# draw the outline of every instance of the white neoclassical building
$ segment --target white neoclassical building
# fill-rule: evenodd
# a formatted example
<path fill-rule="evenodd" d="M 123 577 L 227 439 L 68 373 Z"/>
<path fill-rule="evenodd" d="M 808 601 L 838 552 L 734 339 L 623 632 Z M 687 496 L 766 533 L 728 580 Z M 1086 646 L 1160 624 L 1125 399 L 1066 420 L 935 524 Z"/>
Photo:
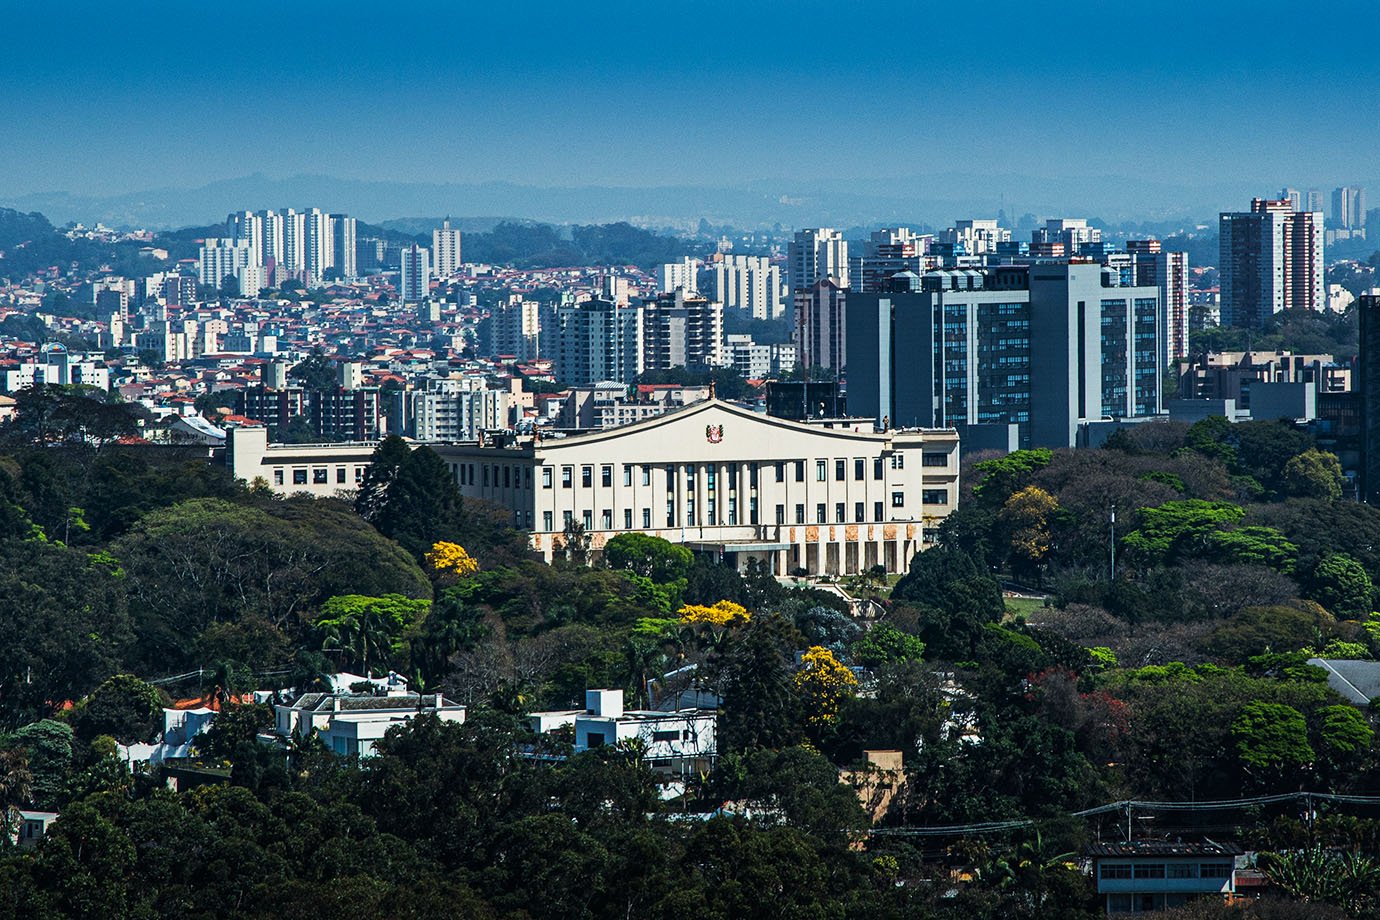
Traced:
<path fill-rule="evenodd" d="M 562 550 L 568 523 L 581 524 L 596 555 L 612 536 L 635 530 L 714 554 L 739 568 L 756 557 L 777 573 L 852 574 L 881 563 L 890 572 L 904 572 L 913 554 L 933 542 L 938 526 L 958 501 L 958 434 L 951 430 L 873 431 L 871 423 L 805 424 L 762 415 L 713 398 L 642 422 L 601 432 L 564 437 L 521 438 L 504 445 L 457 444 L 435 446 L 452 471 L 463 494 L 508 508 L 514 524 L 531 531 L 533 547 L 549 560 Z"/>
<path fill-rule="evenodd" d="M 756 413 L 713 398 L 642 421 L 605 431 L 562 437 L 506 437 L 499 443 L 428 444 L 445 460 L 463 494 L 506 508 L 514 525 L 530 531 L 532 546 L 549 561 L 563 551 L 567 523 L 580 523 L 596 556 L 617 533 L 643 532 L 711 554 L 741 569 L 757 558 L 774 573 L 853 574 L 880 563 L 891 573 L 904 572 L 913 554 L 933 543 L 939 526 L 958 501 L 959 454 L 957 433 L 951 429 L 874 431 L 871 422 L 800 423 Z M 281 494 L 304 492 L 322 497 L 351 492 L 362 482 L 374 444 L 269 445 L 264 428 L 230 430 L 226 461 L 238 479 L 261 482 Z"/>

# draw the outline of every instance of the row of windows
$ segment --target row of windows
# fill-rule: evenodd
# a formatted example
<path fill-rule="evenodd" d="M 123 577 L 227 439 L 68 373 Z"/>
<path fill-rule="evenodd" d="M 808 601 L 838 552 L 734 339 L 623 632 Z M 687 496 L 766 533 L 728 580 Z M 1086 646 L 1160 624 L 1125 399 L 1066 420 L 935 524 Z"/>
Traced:
<path fill-rule="evenodd" d="M 463 486 L 477 486 L 481 480 L 484 488 L 531 488 L 531 467 L 493 464 L 483 464 L 465 463 L 456 464 L 454 468 L 458 483 Z"/>
<path fill-rule="evenodd" d="M 710 526 L 739 524 L 737 499 L 728 499 L 727 513 L 721 522 L 718 516 L 718 503 L 711 497 L 707 502 L 704 524 Z M 922 491 L 922 503 L 935 505 L 948 505 L 948 491 L 940 489 Z M 699 526 L 694 498 L 685 501 L 685 526 Z M 682 526 L 677 520 L 675 502 L 668 499 L 665 510 L 665 526 L 671 528 Z M 599 518 L 600 530 L 612 530 L 615 526 L 613 509 L 602 509 Z M 833 505 L 833 523 L 848 523 L 846 503 L 838 502 Z M 815 505 L 815 524 L 830 524 L 826 502 Z M 794 524 L 807 524 L 807 505 L 798 502 L 794 507 Z M 652 529 L 652 509 L 644 506 L 640 513 L 640 528 Z M 631 530 L 634 525 L 634 510 L 626 507 L 622 513 L 622 529 Z M 865 523 L 865 502 L 855 502 L 852 522 Z M 587 531 L 594 528 L 594 514 L 591 509 L 581 512 L 580 522 Z M 751 498 L 749 504 L 749 523 L 756 526 L 759 522 L 757 499 Z M 873 502 L 873 521 L 880 522 L 885 519 L 884 502 Z M 775 507 L 775 524 L 786 525 L 786 506 L 778 503 Z M 543 527 L 546 532 L 552 531 L 555 520 L 554 511 L 543 511 Z M 904 491 L 891 492 L 891 507 L 905 508 Z M 568 510 L 563 512 L 562 525 L 568 528 L 575 520 L 575 512 Z"/>
<path fill-rule="evenodd" d="M 776 482 L 786 482 L 789 463 L 795 481 L 804 482 L 806 475 L 806 460 L 774 462 Z M 922 454 L 922 465 L 929 467 L 948 467 L 949 453 L 927 452 Z M 833 480 L 844 481 L 848 478 L 849 460 L 841 458 L 833 460 Z M 595 480 L 595 465 L 580 466 L 580 483 L 583 488 L 592 488 Z M 606 464 L 599 467 L 599 482 L 603 488 L 613 487 L 614 465 Z M 866 478 L 867 462 L 865 458 L 852 458 L 852 479 L 861 481 Z M 560 467 L 561 488 L 573 488 L 575 480 L 575 465 Z M 829 479 L 829 460 L 815 460 L 815 480 L 822 482 Z M 543 466 L 541 472 L 542 488 L 553 489 L 555 476 L 553 467 Z M 712 490 L 717 487 L 718 466 L 704 467 L 707 487 Z M 872 458 L 872 475 L 875 480 L 883 480 L 885 465 L 882 457 Z M 677 464 L 665 467 L 668 490 L 672 488 L 681 469 Z M 698 469 L 697 465 L 685 465 L 683 471 L 687 486 L 694 486 Z M 623 465 L 622 470 L 622 483 L 626 488 L 633 485 L 634 465 Z M 739 469 L 737 462 L 727 466 L 730 489 L 736 489 Z M 748 464 L 750 487 L 758 487 L 759 463 Z M 640 467 L 640 478 L 642 486 L 651 486 L 652 467 L 644 465 Z M 890 464 L 892 469 L 904 469 L 905 456 L 902 452 L 891 455 Z M 470 481 L 465 482 L 462 469 L 462 484 L 473 485 L 473 465 L 469 464 Z M 508 468 L 504 467 L 504 488 L 509 484 Z M 484 485 L 489 485 L 488 467 L 484 467 Z M 494 480 L 497 484 L 498 467 L 494 467 Z"/>
<path fill-rule="evenodd" d="M 1191 879 L 1195 878 L 1210 879 L 1224 879 L 1230 877 L 1233 869 L 1233 864 L 1229 862 L 1208 862 L 1206 863 L 1142 863 L 1135 864 L 1105 863 L 1101 865 L 1099 874 L 1101 879 Z"/>
<path fill-rule="evenodd" d="M 325 467 L 301 468 L 291 469 L 292 485 L 331 485 L 331 470 Z M 334 471 L 334 483 L 342 486 L 347 484 L 348 468 L 338 465 Z M 283 468 L 276 468 L 273 472 L 274 486 L 285 486 L 286 472 Z M 366 467 L 361 466 L 354 467 L 353 482 L 358 484 L 363 482 Z"/>

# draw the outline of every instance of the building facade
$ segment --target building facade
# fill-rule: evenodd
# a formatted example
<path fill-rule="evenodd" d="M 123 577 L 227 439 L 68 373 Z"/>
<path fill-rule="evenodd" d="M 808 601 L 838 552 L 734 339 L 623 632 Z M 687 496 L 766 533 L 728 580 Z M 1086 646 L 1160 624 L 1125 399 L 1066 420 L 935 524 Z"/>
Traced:
<path fill-rule="evenodd" d="M 620 306 L 613 301 L 596 299 L 574 304 L 561 305 L 556 312 L 558 325 L 555 364 L 557 378 L 566 385 L 585 385 L 606 381 L 631 382 L 642 370 L 643 348 L 642 310 L 635 306 Z"/>
<path fill-rule="evenodd" d="M 916 234 L 907 227 L 882 229 L 872 232 L 863 245 L 861 254 L 851 257 L 850 276 L 854 290 L 865 292 L 877 292 L 885 289 L 887 280 L 895 274 L 908 271 L 920 275 L 931 265 L 927 255 L 933 236 Z"/>
<path fill-rule="evenodd" d="M 879 563 L 892 573 L 905 571 L 911 557 L 937 539 L 937 527 L 958 502 L 958 435 L 952 431 L 875 431 L 865 423 L 836 428 L 787 421 L 757 414 L 713 398 L 642 422 L 608 431 L 561 438 L 520 439 L 511 446 L 443 445 L 436 448 L 451 469 L 463 494 L 507 507 L 514 525 L 530 530 L 533 548 L 549 560 L 568 550 L 566 539 L 572 525 L 580 525 L 595 556 L 618 533 L 643 532 L 711 554 L 740 569 L 755 558 L 775 573 L 853 574 Z"/>
<path fill-rule="evenodd" d="M 804 369 L 819 368 L 832 372 L 837 377 L 847 364 L 846 331 L 845 317 L 849 291 L 830 279 L 820 279 L 811 289 L 794 292 L 795 305 L 793 337 L 798 365 Z"/>
<path fill-rule="evenodd" d="M 810 290 L 820 281 L 830 279 L 839 287 L 848 288 L 850 281 L 848 259 L 848 245 L 841 232 L 830 228 L 811 228 L 798 231 L 789 245 L 788 286 L 791 291 Z"/>
<path fill-rule="evenodd" d="M 778 319 L 784 312 L 784 302 L 781 295 L 780 269 L 766 257 L 721 255 L 702 271 L 706 277 L 702 286 L 709 297 L 723 304 L 725 310 L 740 309 L 759 320 Z"/>
<path fill-rule="evenodd" d="M 429 297 L 431 276 L 430 252 L 414 243 L 402 250 L 399 292 L 402 303 L 419 303 Z"/>
<path fill-rule="evenodd" d="M 450 222 L 448 218 L 443 221 L 442 227 L 432 230 L 432 252 L 434 259 L 434 270 L 437 277 L 447 278 L 455 274 L 462 264 L 461 231 L 450 227 Z"/>
<path fill-rule="evenodd" d="M 1324 277 L 1324 231 L 1321 211 L 1295 211 L 1288 200 L 1253 199 L 1250 212 L 1222 212 L 1219 222 L 1221 293 L 1221 316 L 1223 324 L 1242 327 L 1261 327 L 1276 314 L 1285 309 L 1320 311 L 1326 308 Z"/>
<path fill-rule="evenodd" d="M 678 367 L 697 368 L 716 367 L 724 364 L 723 304 L 678 288 L 671 293 L 662 295 L 642 308 L 642 370 L 666 370 Z"/>
<path fill-rule="evenodd" d="M 1079 426 L 1088 421 L 1152 416 L 1161 410 L 1159 299 L 1155 286 L 1120 287 L 1114 274 L 1091 260 L 926 274 L 919 292 L 850 295 L 847 307 L 849 412 L 890 426 L 971 428 L 976 425 L 1017 425 L 1022 447 L 1070 447 L 1076 443 Z"/>
<path fill-rule="evenodd" d="M 1134 273 L 1130 283 L 1156 286 L 1160 291 L 1161 326 L 1164 351 L 1160 361 L 1164 366 L 1187 357 L 1189 350 L 1188 253 L 1164 251 L 1159 240 L 1127 240 L 1127 251 L 1131 257 Z"/>

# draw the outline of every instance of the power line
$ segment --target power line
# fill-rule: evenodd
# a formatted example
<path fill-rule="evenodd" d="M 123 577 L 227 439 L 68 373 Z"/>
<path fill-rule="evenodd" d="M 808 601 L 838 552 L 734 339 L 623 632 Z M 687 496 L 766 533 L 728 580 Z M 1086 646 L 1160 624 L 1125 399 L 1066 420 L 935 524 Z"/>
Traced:
<path fill-rule="evenodd" d="M 1123 800 L 1068 813 L 1069 817 L 1081 818 L 1117 812 L 1152 811 L 1203 811 L 1236 809 L 1254 806 L 1300 801 L 1325 801 L 1343 804 L 1380 805 L 1380 796 L 1371 796 L 1310 792 L 1290 793 L 1233 799 L 1189 802 L 1166 802 L 1143 800 Z M 961 836 L 1003 832 L 1035 826 L 1039 821 L 1049 819 L 1019 818 L 1006 820 L 955 825 L 869 829 L 868 834 L 876 836 Z"/>

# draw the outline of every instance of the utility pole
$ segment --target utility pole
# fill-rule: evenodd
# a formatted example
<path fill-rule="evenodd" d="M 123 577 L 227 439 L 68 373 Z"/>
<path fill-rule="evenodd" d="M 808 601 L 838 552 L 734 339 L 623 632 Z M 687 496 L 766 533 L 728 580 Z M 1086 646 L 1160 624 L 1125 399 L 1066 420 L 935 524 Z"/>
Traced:
<path fill-rule="evenodd" d="M 1110 581 L 1113 584 L 1115 580 L 1115 566 L 1116 562 L 1115 547 L 1115 537 L 1116 507 L 1114 503 L 1110 506 L 1109 527 L 1109 559 Z"/>

